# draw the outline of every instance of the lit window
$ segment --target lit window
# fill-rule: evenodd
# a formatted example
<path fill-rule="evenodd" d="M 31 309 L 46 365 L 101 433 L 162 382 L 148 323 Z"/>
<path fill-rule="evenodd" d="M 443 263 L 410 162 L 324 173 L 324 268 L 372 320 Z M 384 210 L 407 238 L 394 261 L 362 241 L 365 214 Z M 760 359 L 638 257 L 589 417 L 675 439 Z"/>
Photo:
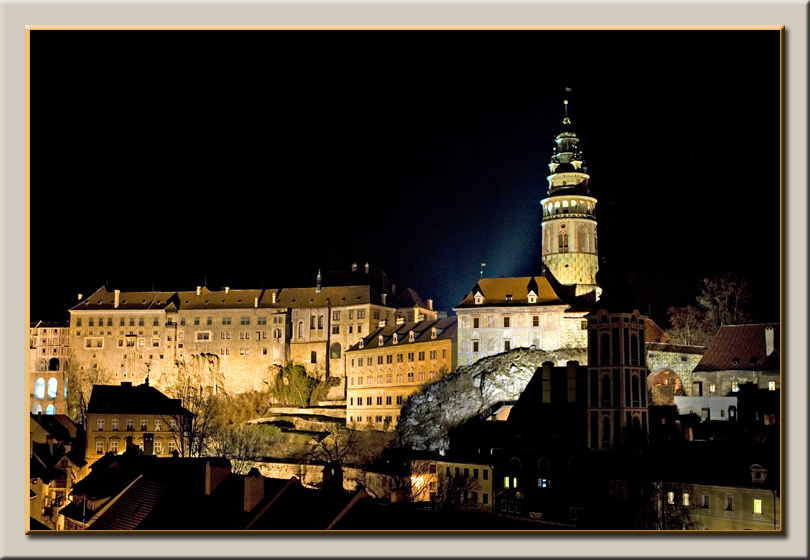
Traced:
<path fill-rule="evenodd" d="M 774 381 L 769 381 L 768 384 L 768 389 L 771 391 L 775 391 L 776 389 L 776 382 Z"/>
<path fill-rule="evenodd" d="M 754 501 L 754 509 L 753 513 L 756 514 L 762 514 L 762 500 L 759 498 L 755 498 Z"/>
<path fill-rule="evenodd" d="M 161 431 L 162 425 L 162 421 L 160 420 L 154 420 L 154 431 L 157 432 Z"/>
<path fill-rule="evenodd" d="M 105 445 L 104 441 L 97 441 L 96 444 L 96 454 L 104 454 L 105 450 Z"/>
<path fill-rule="evenodd" d="M 163 452 L 163 446 L 162 442 L 158 441 L 154 441 L 154 453 L 155 455 L 162 454 Z"/>
<path fill-rule="evenodd" d="M 688 493 L 684 492 L 682 495 L 682 505 L 685 507 L 689 507 L 690 503 L 690 498 Z"/>
<path fill-rule="evenodd" d="M 109 451 L 113 452 L 115 454 L 119 453 L 118 452 L 118 441 L 114 440 L 109 442 Z"/>
<path fill-rule="evenodd" d="M 141 420 L 140 423 L 140 431 L 147 431 L 148 427 L 148 421 L 146 420 Z"/>
<path fill-rule="evenodd" d="M 510 488 L 510 477 L 506 476 L 504 478 L 504 488 Z"/>
<path fill-rule="evenodd" d="M 731 387 L 732 392 L 738 392 L 739 390 L 739 384 L 737 381 L 733 381 L 732 384 L 732 389 Z"/>
<path fill-rule="evenodd" d="M 115 419 L 111 420 L 111 430 L 114 431 L 118 431 L 119 427 L 119 421 L 118 419 Z"/>
<path fill-rule="evenodd" d="M 538 478 L 538 487 L 544 488 L 548 488 L 550 480 L 545 478 Z"/>
<path fill-rule="evenodd" d="M 126 430 L 129 431 L 133 431 L 134 429 L 134 420 L 130 419 L 126 420 Z"/>
<path fill-rule="evenodd" d="M 175 450 L 175 442 L 171 440 L 167 443 L 167 445 L 169 454 L 173 454 Z"/>
<path fill-rule="evenodd" d="M 675 493 L 671 491 L 667 493 L 667 503 L 671 505 L 674 505 L 675 501 Z"/>

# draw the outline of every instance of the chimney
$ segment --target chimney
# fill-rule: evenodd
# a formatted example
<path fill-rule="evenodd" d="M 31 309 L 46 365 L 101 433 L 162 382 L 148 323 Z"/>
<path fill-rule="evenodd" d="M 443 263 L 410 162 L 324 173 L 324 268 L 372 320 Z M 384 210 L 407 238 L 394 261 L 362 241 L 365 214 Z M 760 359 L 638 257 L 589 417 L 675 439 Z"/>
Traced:
<path fill-rule="evenodd" d="M 229 461 L 226 465 L 222 465 L 223 459 L 211 459 L 206 463 L 205 472 L 205 494 L 210 495 L 217 486 L 224 480 L 231 470 Z M 219 466 L 212 466 L 211 463 L 213 461 L 221 462 Z"/>
<path fill-rule="evenodd" d="M 249 512 L 253 510 L 264 497 L 264 478 L 254 466 L 244 478 L 244 511 Z"/>
<path fill-rule="evenodd" d="M 433 300 L 431 299 L 427 299 L 428 309 L 432 311 L 433 309 Z"/>
<path fill-rule="evenodd" d="M 770 355 L 774 350 L 774 329 L 771 327 L 767 327 L 765 330 L 765 336 L 766 356 L 770 356 Z"/>
<path fill-rule="evenodd" d="M 255 297 L 254 300 L 254 307 L 257 308 L 258 306 L 258 297 Z"/>
<path fill-rule="evenodd" d="M 82 295 L 80 292 L 78 295 L 78 300 L 81 301 L 82 299 Z"/>
<path fill-rule="evenodd" d="M 228 294 L 229 292 L 229 287 L 226 286 L 224 289 L 225 293 Z"/>
<path fill-rule="evenodd" d="M 120 290 L 115 290 L 114 293 L 114 308 L 118 308 L 119 307 L 120 297 Z"/>
<path fill-rule="evenodd" d="M 153 455 L 154 445 L 154 434 L 150 433 L 144 433 L 143 435 L 144 455 Z"/>
<path fill-rule="evenodd" d="M 316 293 L 320 293 L 321 289 L 321 279 L 322 281 L 321 272 L 319 268 L 318 274 L 316 278 Z"/>
<path fill-rule="evenodd" d="M 197 286 L 196 289 L 196 295 L 198 295 L 199 296 L 201 292 L 201 286 Z"/>
<path fill-rule="evenodd" d="M 391 288 L 392 298 L 395 295 L 396 291 L 396 286 L 395 284 L 391 284 Z"/>
<path fill-rule="evenodd" d="M 383 293 L 381 296 L 383 306 L 384 305 L 386 305 L 387 294 Z"/>
<path fill-rule="evenodd" d="M 355 262 L 353 265 L 352 263 L 351 270 L 353 272 L 357 272 L 357 265 Z"/>
<path fill-rule="evenodd" d="M 275 304 L 276 302 L 276 292 L 273 292 L 271 295 L 272 299 L 272 303 Z"/>
<path fill-rule="evenodd" d="M 368 274 L 369 272 L 369 265 L 368 261 L 365 265 L 365 273 Z"/>

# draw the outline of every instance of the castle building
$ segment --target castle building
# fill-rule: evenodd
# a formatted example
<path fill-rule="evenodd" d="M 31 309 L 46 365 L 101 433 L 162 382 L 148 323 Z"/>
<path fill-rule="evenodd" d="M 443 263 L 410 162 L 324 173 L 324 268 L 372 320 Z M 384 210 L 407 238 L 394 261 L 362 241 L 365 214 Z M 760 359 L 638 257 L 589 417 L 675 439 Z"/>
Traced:
<path fill-rule="evenodd" d="M 399 412 L 408 398 L 425 384 L 437 380 L 447 373 L 455 370 L 455 348 L 457 337 L 457 317 L 430 319 L 415 323 L 399 319 L 396 324 L 380 326 L 346 351 L 348 372 L 347 403 L 347 424 L 357 429 L 393 430 L 399 421 Z"/>
<path fill-rule="evenodd" d="M 130 382 L 143 384 L 149 376 L 158 386 L 162 376 L 183 365 L 210 377 L 206 385 L 233 393 L 265 390 L 278 368 L 291 360 L 303 364 L 310 373 L 335 379 L 330 397 L 340 401 L 345 397 L 346 377 L 345 350 L 383 323 L 393 324 L 397 317 L 414 317 L 420 320 L 437 319 L 431 300 L 423 301 L 415 291 L 407 289 L 398 294 L 378 292 L 372 284 L 322 287 L 320 273 L 315 288 L 255 289 L 235 290 L 228 288 L 216 291 L 200 286 L 194 291 L 166 292 L 110 292 L 103 287 L 70 309 L 70 344 L 81 370 L 96 370 L 103 374 L 95 382 L 104 383 Z M 358 281 L 363 279 L 355 275 L 351 279 Z M 372 272 L 366 264 L 365 274 Z"/>
<path fill-rule="evenodd" d="M 565 312 L 570 306 L 559 299 L 545 277 L 520 277 L 516 278 L 482 278 L 464 300 L 454 308 L 458 318 L 458 364 L 465 367 L 484 357 L 508 351 L 514 348 L 533 346 L 538 349 L 551 350 L 567 346 L 584 346 L 586 341 L 581 319 L 574 320 L 566 319 Z"/>
<path fill-rule="evenodd" d="M 69 327 L 63 323 L 38 321 L 30 324 L 29 337 L 29 405 L 31 413 L 60 414 L 65 414 L 65 401 L 67 390 L 64 379 L 64 367 L 69 354 Z"/>

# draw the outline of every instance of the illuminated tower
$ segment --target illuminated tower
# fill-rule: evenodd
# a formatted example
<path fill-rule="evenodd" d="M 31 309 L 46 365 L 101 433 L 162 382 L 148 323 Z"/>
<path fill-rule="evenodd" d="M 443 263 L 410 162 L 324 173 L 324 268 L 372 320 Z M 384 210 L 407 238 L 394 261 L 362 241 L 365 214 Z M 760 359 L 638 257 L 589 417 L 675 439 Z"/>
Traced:
<path fill-rule="evenodd" d="M 565 112 L 563 132 L 556 135 L 554 149 L 550 164 L 548 197 L 541 201 L 543 209 L 542 236 L 542 257 L 544 266 L 560 284 L 576 286 L 575 295 L 580 296 L 593 293 L 597 300 L 601 291 L 597 286 L 596 277 L 598 269 L 597 244 L 597 224 L 595 216 L 596 199 L 589 195 L 587 170 L 585 166 L 578 136 L 571 129 L 571 122 L 568 113 L 568 100 L 564 100 Z"/>

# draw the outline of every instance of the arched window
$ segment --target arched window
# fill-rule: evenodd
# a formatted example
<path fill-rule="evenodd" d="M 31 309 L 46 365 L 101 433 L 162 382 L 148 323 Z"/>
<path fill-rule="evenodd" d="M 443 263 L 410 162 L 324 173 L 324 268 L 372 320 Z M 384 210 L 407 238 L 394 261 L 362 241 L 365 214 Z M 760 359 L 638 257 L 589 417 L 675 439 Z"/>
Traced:
<path fill-rule="evenodd" d="M 601 447 L 604 449 L 610 449 L 610 420 L 608 416 L 603 416 L 602 444 Z"/>
<path fill-rule="evenodd" d="M 38 378 L 35 383 L 34 394 L 35 398 L 40 399 L 44 399 L 45 393 L 45 382 L 44 378 Z"/>
<path fill-rule="evenodd" d="M 607 333 L 603 333 L 600 339 L 600 365 L 610 365 L 610 338 Z"/>
<path fill-rule="evenodd" d="M 31 406 L 31 413 L 36 414 L 40 413 L 42 412 L 42 408 L 40 404 L 38 403 L 33 403 Z"/>
<path fill-rule="evenodd" d="M 632 422 L 632 440 L 635 445 L 640 445 L 641 441 L 642 441 L 641 437 L 642 435 L 641 430 L 641 426 L 640 421 L 638 416 L 634 416 Z"/>
<path fill-rule="evenodd" d="M 560 233 L 558 236 L 558 252 L 565 253 L 569 252 L 568 233 Z"/>
<path fill-rule="evenodd" d="M 341 356 L 341 346 L 339 343 L 335 342 L 330 347 L 330 357 L 333 359 L 339 359 Z"/>
<path fill-rule="evenodd" d="M 53 358 L 49 361 L 49 365 L 48 367 L 49 371 L 58 371 L 59 369 L 59 361 L 57 358 Z"/>
<path fill-rule="evenodd" d="M 47 371 L 47 363 L 45 359 L 40 359 L 37 363 L 37 371 L 38 371 L 42 372 Z"/>
<path fill-rule="evenodd" d="M 639 380 L 638 376 L 634 375 L 631 378 L 632 400 L 631 406 L 636 407 L 640 406 L 640 387 Z"/>
<path fill-rule="evenodd" d="M 298 326 L 298 339 L 303 338 L 303 335 L 304 325 L 303 321 L 299 321 Z"/>
<path fill-rule="evenodd" d="M 631 365 L 638 365 L 639 361 L 638 336 L 635 334 L 631 334 L 630 343 Z"/>
<path fill-rule="evenodd" d="M 590 238 L 588 230 L 585 225 L 578 228 L 578 239 L 577 243 L 579 252 L 590 252 Z"/>
<path fill-rule="evenodd" d="M 52 400 L 56 399 L 58 382 L 55 378 L 49 378 L 47 386 L 47 390 L 48 398 Z"/>
<path fill-rule="evenodd" d="M 611 386 L 610 378 L 607 374 L 602 379 L 601 405 L 604 407 L 609 407 L 611 404 L 610 392 Z"/>
<path fill-rule="evenodd" d="M 63 386 L 63 398 L 66 399 L 67 399 L 68 388 L 67 387 L 67 380 L 65 380 Z"/>
<path fill-rule="evenodd" d="M 54 415 L 55 413 L 55 408 L 53 404 L 51 404 L 47 406 L 45 414 L 48 415 Z"/>
<path fill-rule="evenodd" d="M 538 468 L 541 473 L 541 474 L 550 472 L 550 461 L 548 458 L 542 457 L 538 462 Z"/>
<path fill-rule="evenodd" d="M 519 458 L 515 457 L 513 457 L 510 462 L 510 467 L 514 469 L 519 469 L 521 466 L 521 462 Z"/>

